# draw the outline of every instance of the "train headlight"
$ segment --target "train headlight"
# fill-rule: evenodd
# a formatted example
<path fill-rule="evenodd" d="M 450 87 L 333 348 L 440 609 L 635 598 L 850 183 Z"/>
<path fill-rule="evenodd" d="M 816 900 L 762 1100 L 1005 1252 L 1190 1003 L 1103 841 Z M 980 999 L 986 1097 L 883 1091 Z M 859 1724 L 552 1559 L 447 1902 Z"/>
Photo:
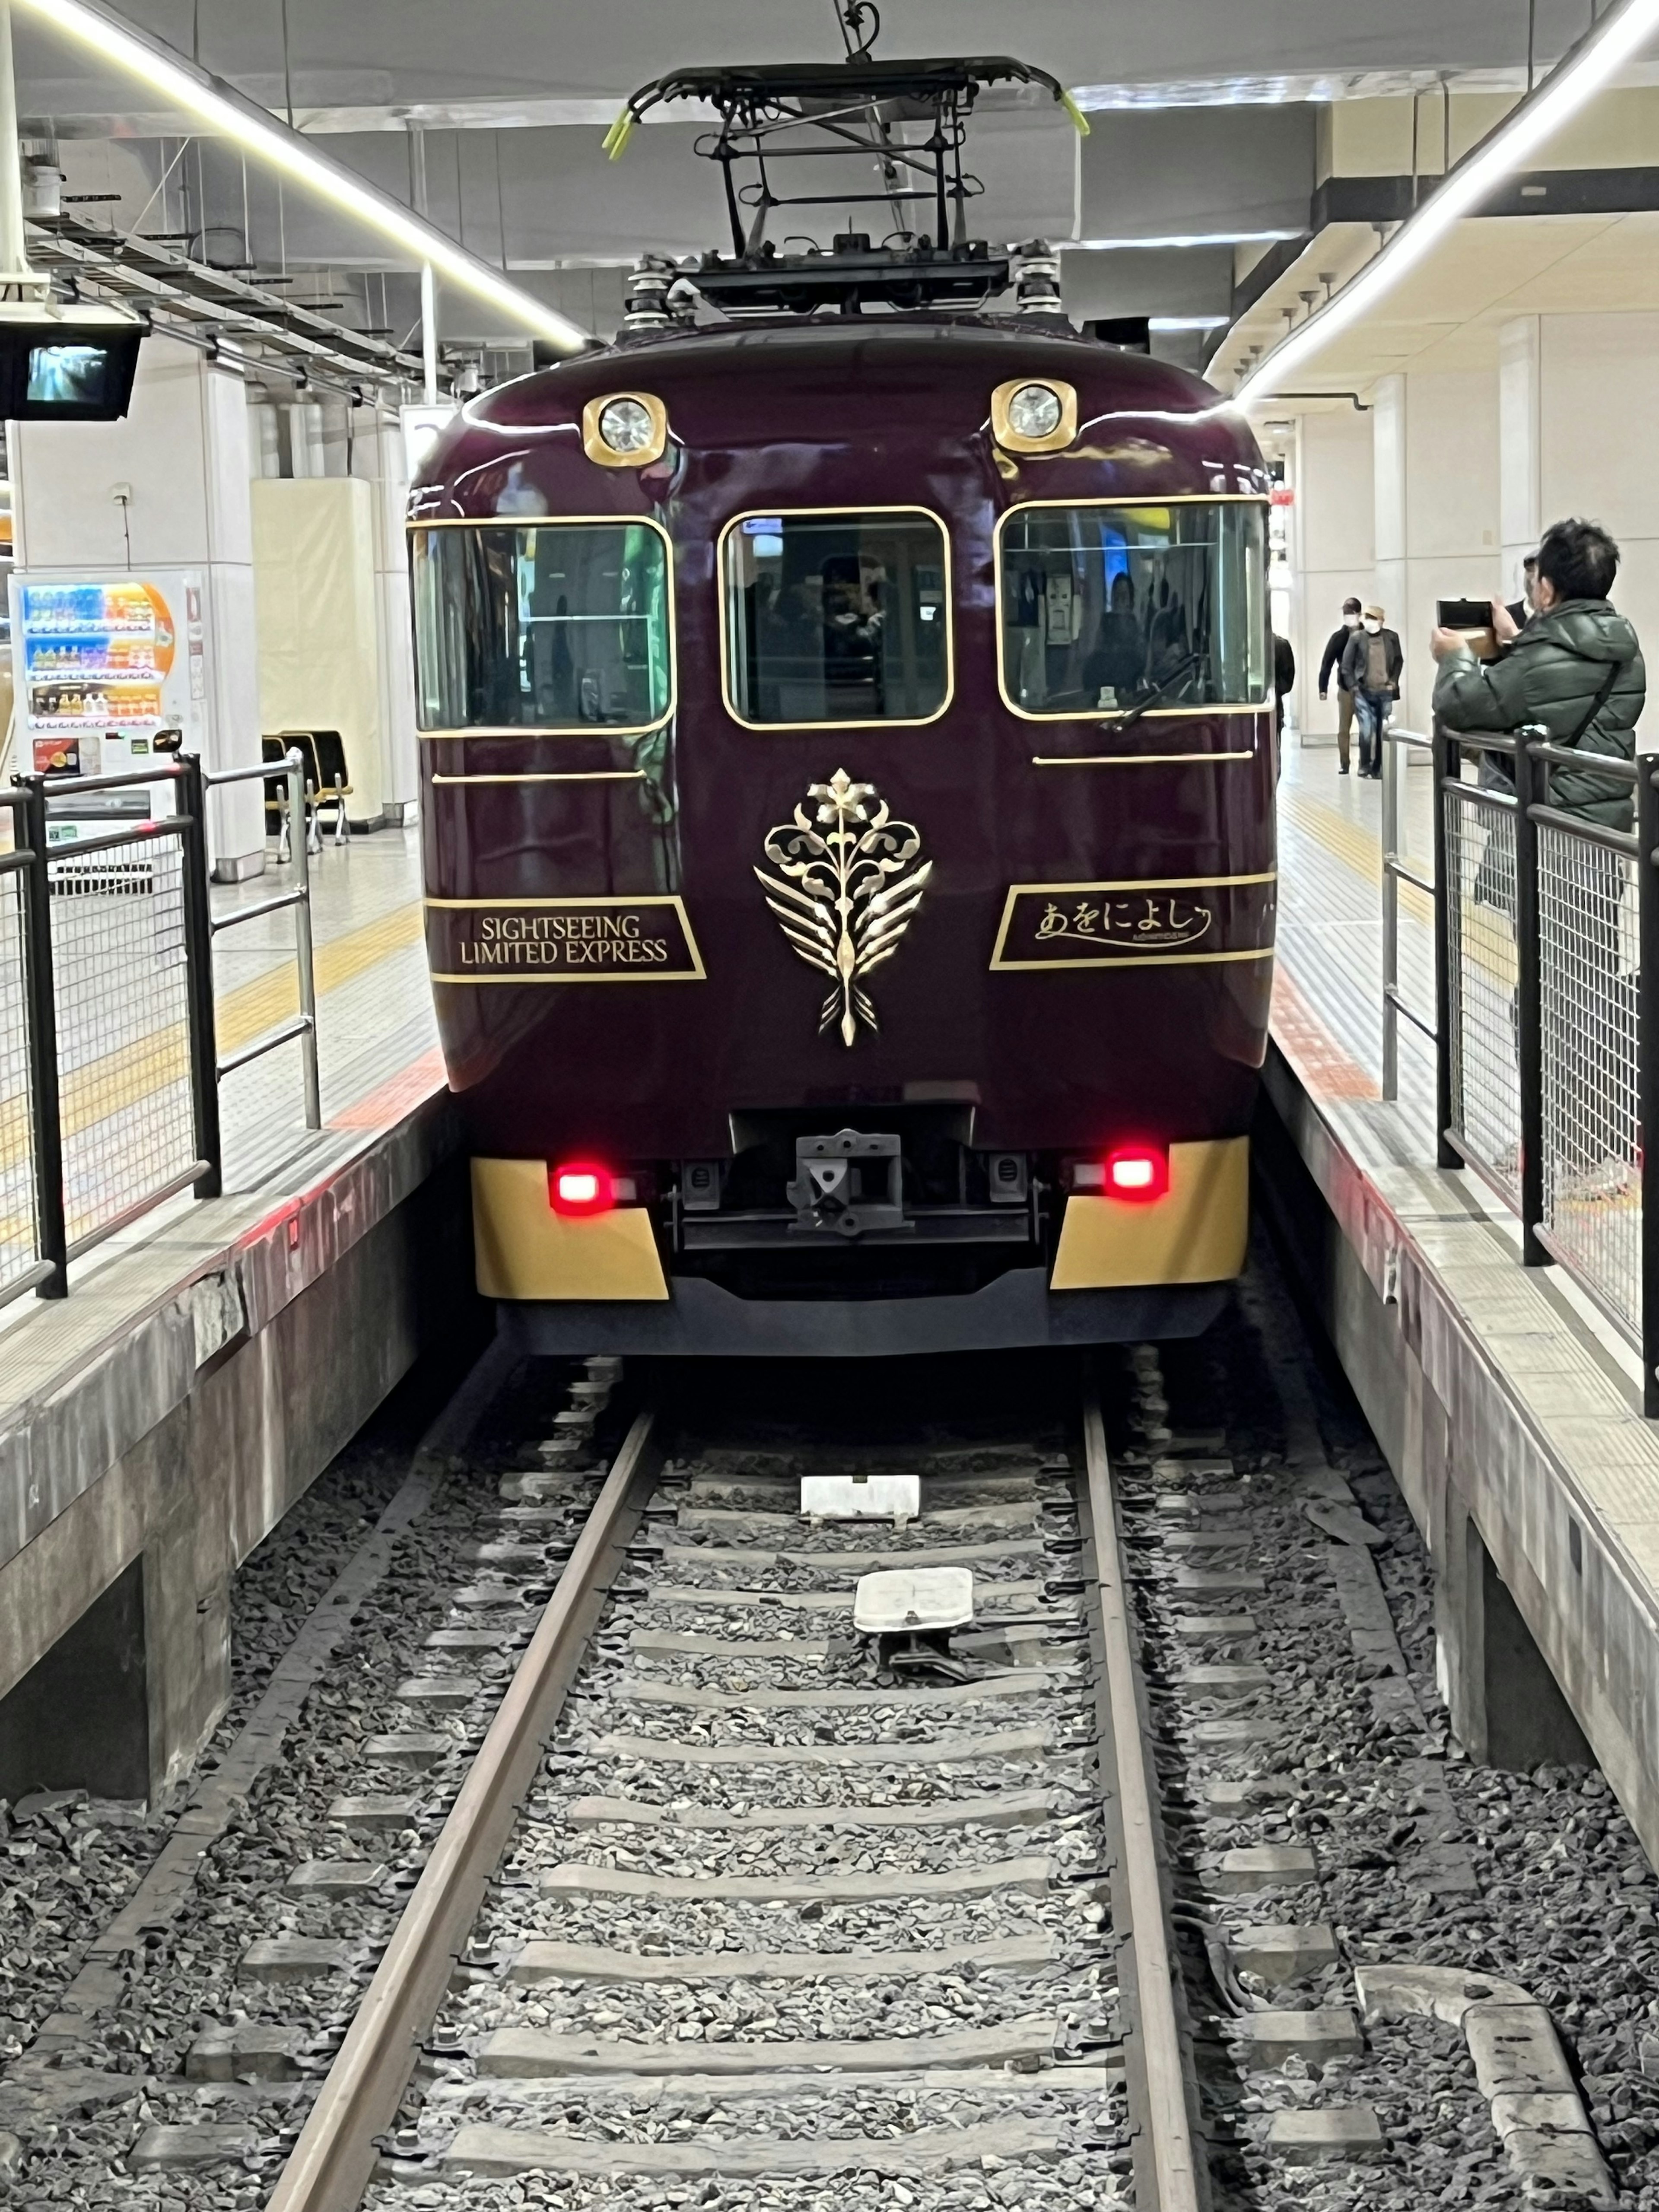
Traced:
<path fill-rule="evenodd" d="M 614 467 L 641 467 L 659 459 L 665 448 L 667 434 L 665 410 L 660 400 L 647 393 L 628 392 L 602 396 L 585 404 L 582 419 L 583 446 L 588 458 L 601 465 Z"/>
<path fill-rule="evenodd" d="M 1010 452 L 1036 453 L 1060 451 L 1071 443 L 1076 434 L 1078 410 L 1075 388 L 1060 380 L 1015 379 L 999 386 L 992 395 L 991 415 L 993 432 L 997 442 Z"/>
<path fill-rule="evenodd" d="M 1039 440 L 1048 438 L 1060 425 L 1063 410 L 1060 395 L 1049 386 L 1030 383 L 1018 388 L 1011 397 L 1008 408 L 1009 425 L 1023 437 Z"/>

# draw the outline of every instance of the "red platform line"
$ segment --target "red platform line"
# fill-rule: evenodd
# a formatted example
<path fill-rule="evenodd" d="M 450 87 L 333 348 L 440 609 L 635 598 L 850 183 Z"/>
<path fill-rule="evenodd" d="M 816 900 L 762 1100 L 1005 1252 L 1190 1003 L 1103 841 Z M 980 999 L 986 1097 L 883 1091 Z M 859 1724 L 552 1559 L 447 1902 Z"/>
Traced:
<path fill-rule="evenodd" d="M 1274 1039 L 1312 1097 L 1329 1099 L 1377 1099 L 1380 1096 L 1380 1084 L 1344 1051 L 1288 973 L 1282 960 L 1276 963 L 1270 1025 Z"/>
<path fill-rule="evenodd" d="M 441 1051 L 434 1047 L 348 1107 L 330 1117 L 328 1126 L 338 1129 L 382 1128 L 399 1121 L 435 1091 L 445 1088 L 447 1075 Z"/>

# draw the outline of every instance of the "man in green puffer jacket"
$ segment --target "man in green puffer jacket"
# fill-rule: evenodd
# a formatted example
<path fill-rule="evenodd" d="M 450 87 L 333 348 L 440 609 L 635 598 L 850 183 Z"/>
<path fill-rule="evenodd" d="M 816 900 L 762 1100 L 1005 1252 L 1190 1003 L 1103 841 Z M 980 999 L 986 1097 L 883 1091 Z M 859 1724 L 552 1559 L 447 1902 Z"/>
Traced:
<path fill-rule="evenodd" d="M 1554 744 L 1582 757 L 1583 767 L 1550 767 L 1547 797 L 1552 806 L 1589 824 L 1627 831 L 1634 820 L 1633 791 L 1628 782 L 1595 770 L 1596 758 L 1632 761 L 1646 690 L 1643 659 L 1632 626 L 1607 603 L 1620 562 L 1617 545 L 1600 525 L 1573 519 L 1553 524 L 1540 543 L 1532 617 L 1518 630 L 1506 609 L 1493 604 L 1498 655 L 1483 665 L 1456 634 L 1436 629 L 1430 641 L 1437 666 L 1433 712 L 1451 732 L 1510 732 L 1540 725 Z M 1625 922 L 1626 862 L 1620 854 L 1588 839 L 1555 832 L 1547 861 L 1540 845 L 1540 896 L 1547 890 L 1550 917 L 1543 957 L 1553 967 L 1553 989 L 1572 1001 L 1571 1019 L 1557 1023 L 1553 1080 L 1546 1079 L 1545 1173 L 1553 1193 L 1552 1222 L 1624 1201 L 1636 1174 L 1632 1128 L 1637 1076 L 1632 1051 L 1635 952 Z M 1473 890 L 1475 901 L 1495 851 L 1494 889 L 1513 879 L 1514 847 L 1492 824 Z M 1510 784 L 1513 763 L 1493 754 L 1500 782 Z"/>
<path fill-rule="evenodd" d="M 1534 616 L 1518 632 L 1505 613 L 1509 639 L 1493 660 L 1480 663 L 1458 634 L 1437 628 L 1430 647 L 1438 665 L 1432 702 L 1435 714 L 1449 731 L 1510 732 L 1526 725 L 1541 726 L 1554 744 L 1585 756 L 1586 767 L 1550 770 L 1549 804 L 1588 822 L 1627 830 L 1634 817 L 1629 783 L 1595 772 L 1593 757 L 1634 758 L 1636 726 L 1645 702 L 1645 674 L 1639 646 L 1632 626 L 1607 603 L 1619 564 L 1619 550 L 1608 533 L 1597 524 L 1571 519 L 1552 526 L 1540 544 Z"/>

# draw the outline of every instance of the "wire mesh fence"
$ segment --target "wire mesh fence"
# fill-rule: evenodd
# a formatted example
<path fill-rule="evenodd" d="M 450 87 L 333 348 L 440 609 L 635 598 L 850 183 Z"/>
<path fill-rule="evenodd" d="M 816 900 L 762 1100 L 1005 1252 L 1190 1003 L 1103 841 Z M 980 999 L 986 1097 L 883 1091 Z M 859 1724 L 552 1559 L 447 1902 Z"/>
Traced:
<path fill-rule="evenodd" d="M 188 1179 L 197 1159 L 191 1053 L 185 830 L 159 823 L 143 841 L 81 858 L 71 853 L 49 865 L 65 1227 L 71 1249 L 160 1193 Z"/>
<path fill-rule="evenodd" d="M 1514 802 L 1473 786 L 1443 786 L 1446 866 L 1446 927 L 1449 939 L 1446 1041 L 1450 1057 L 1451 1127 L 1462 1150 L 1481 1165 L 1512 1204 L 1519 1205 L 1522 1115 L 1516 1026 L 1517 876 Z"/>
<path fill-rule="evenodd" d="M 1642 1285 L 1641 1131 L 1639 1078 L 1639 925 L 1631 869 L 1620 854 L 1553 824 L 1540 823 L 1537 833 L 1540 1025 L 1542 1220 L 1556 1256 L 1577 1273 L 1633 1334 L 1640 1331 Z"/>
<path fill-rule="evenodd" d="M 39 1259 L 27 994 L 24 867 L 9 866 L 0 872 L 0 1300 L 29 1281 Z M 4 814 L 0 814 L 0 828 L 9 827 Z"/>

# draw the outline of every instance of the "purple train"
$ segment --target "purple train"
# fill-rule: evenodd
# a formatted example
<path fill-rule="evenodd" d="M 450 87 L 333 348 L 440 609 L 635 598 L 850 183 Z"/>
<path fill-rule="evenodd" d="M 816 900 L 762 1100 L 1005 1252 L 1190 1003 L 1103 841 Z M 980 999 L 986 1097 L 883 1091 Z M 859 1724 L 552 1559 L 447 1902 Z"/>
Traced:
<path fill-rule="evenodd" d="M 1268 477 L 1245 423 L 1194 376 L 1071 332 L 1054 313 L 751 313 L 686 329 L 658 310 L 613 345 L 497 388 L 465 407 L 410 498 L 428 955 L 447 1064 L 471 1134 L 478 1281 L 528 1346 L 548 1351 L 872 1354 L 1193 1334 L 1215 1313 L 1246 1246 L 1249 1128 L 1267 1028 L 1275 903 L 1275 741 L 1266 569 Z"/>

